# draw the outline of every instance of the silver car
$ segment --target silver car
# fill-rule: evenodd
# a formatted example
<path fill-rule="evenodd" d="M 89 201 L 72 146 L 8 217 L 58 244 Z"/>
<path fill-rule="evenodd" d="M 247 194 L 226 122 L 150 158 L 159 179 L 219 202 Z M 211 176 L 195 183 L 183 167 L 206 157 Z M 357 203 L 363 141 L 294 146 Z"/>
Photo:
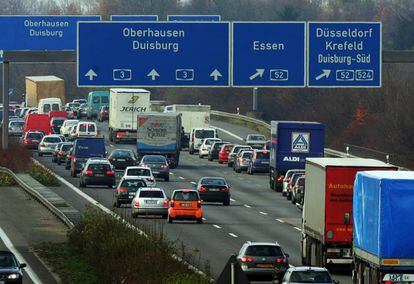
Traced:
<path fill-rule="evenodd" d="M 124 173 L 124 177 L 129 176 L 133 176 L 133 177 L 145 179 L 148 187 L 156 187 L 156 182 L 151 169 L 147 167 L 134 166 L 130 166 L 126 168 Z"/>
<path fill-rule="evenodd" d="M 163 189 L 159 188 L 140 188 L 137 192 L 131 204 L 131 216 L 136 219 L 140 215 L 160 215 L 166 219 L 168 215 L 169 200 L 166 195 Z"/>
<path fill-rule="evenodd" d="M 65 142 L 60 135 L 47 135 L 45 136 L 44 136 L 39 144 L 38 149 L 38 154 L 39 156 L 43 156 L 43 154 L 52 154 L 57 144 L 61 142 Z"/>
<path fill-rule="evenodd" d="M 339 283 L 339 282 L 332 279 L 330 273 L 326 268 L 318 267 L 312 267 L 306 266 L 308 267 L 292 267 L 287 270 L 284 275 L 283 278 L 279 283 L 285 284 L 292 283 L 326 283 L 330 284 Z"/>
<path fill-rule="evenodd" d="M 9 135 L 17 136 L 21 136 L 23 134 L 24 122 L 23 120 L 13 120 L 9 122 Z"/>

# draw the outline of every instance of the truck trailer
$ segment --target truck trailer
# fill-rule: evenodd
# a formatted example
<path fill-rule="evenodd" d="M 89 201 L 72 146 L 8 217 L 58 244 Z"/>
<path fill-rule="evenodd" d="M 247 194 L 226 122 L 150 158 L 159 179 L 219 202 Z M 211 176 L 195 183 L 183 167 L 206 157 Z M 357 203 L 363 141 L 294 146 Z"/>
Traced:
<path fill-rule="evenodd" d="M 114 88 L 110 89 L 109 112 L 109 139 L 116 143 L 128 141 L 136 141 L 137 137 L 137 116 L 141 113 L 150 111 L 150 92 L 144 89 Z"/>
<path fill-rule="evenodd" d="M 181 126 L 181 114 L 177 113 L 168 113 L 151 112 L 147 113 L 142 113 L 138 114 L 137 139 L 137 153 L 139 157 L 146 155 L 163 155 L 166 157 L 170 167 L 175 168 L 178 166 L 179 162 L 181 143 L 181 137 L 182 133 Z"/>
<path fill-rule="evenodd" d="M 353 224 L 352 220 L 353 213 L 353 187 L 356 173 L 360 171 L 381 170 L 397 170 L 398 168 L 380 161 L 372 159 L 356 158 L 306 158 L 305 175 L 306 173 L 305 183 L 306 193 L 305 191 L 302 221 L 302 239 L 301 248 L 303 265 L 322 266 L 344 266 L 350 268 L 353 260 L 352 255 Z"/>
<path fill-rule="evenodd" d="M 369 172 L 359 172 L 356 177 L 354 185 L 353 217 L 354 237 L 353 259 L 354 257 L 353 283 L 414 283 L 414 247 L 413 243 L 414 221 L 412 217 L 414 198 L 414 171 L 371 171 Z"/>
<path fill-rule="evenodd" d="M 60 98 L 63 105 L 66 103 L 65 90 L 65 84 L 64 80 L 58 77 L 54 76 L 25 76 L 26 102 L 26 107 L 38 107 L 39 102 L 41 99 L 52 98 Z"/>
<path fill-rule="evenodd" d="M 290 169 L 305 169 L 305 159 L 308 157 L 324 157 L 324 125 L 317 122 L 295 121 L 271 121 L 271 134 L 269 178 L 269 184 L 271 189 L 277 191 L 282 191 L 283 179 L 286 173 Z"/>

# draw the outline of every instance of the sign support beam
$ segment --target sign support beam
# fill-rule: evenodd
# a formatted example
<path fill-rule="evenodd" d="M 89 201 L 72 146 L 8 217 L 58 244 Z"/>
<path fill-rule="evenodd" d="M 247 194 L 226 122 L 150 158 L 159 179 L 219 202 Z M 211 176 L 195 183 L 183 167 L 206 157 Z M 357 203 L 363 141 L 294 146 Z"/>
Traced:
<path fill-rule="evenodd" d="M 3 150 L 7 150 L 8 148 L 8 140 L 9 132 L 8 134 L 9 114 L 9 97 L 8 93 L 9 85 L 9 62 L 4 61 L 3 64 L 3 115 L 2 136 L 2 146 Z"/>

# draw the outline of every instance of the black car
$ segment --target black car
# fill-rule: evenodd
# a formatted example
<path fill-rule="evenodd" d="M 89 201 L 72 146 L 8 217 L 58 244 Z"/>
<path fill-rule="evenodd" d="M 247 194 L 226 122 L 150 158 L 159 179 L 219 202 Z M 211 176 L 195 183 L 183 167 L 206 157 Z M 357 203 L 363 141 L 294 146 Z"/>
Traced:
<path fill-rule="evenodd" d="M 54 134 L 60 134 L 60 128 L 61 128 L 63 124 L 66 119 L 67 118 L 61 117 L 52 117 L 50 122 L 53 135 Z"/>
<path fill-rule="evenodd" d="M 212 161 L 219 158 L 219 151 L 220 151 L 222 146 L 226 144 L 229 144 L 229 142 L 219 141 L 221 142 L 214 142 L 210 149 L 208 156 L 208 160 L 211 161 Z"/>
<path fill-rule="evenodd" d="M 114 207 L 120 208 L 119 207 L 123 204 L 131 204 L 132 200 L 133 200 L 138 189 L 147 187 L 146 183 L 144 179 L 130 176 L 127 176 L 122 178 L 114 194 Z"/>
<path fill-rule="evenodd" d="M 0 251 L 0 283 L 8 284 L 11 283 L 22 283 L 23 281 L 23 277 L 22 268 L 26 267 L 26 264 L 22 263 L 20 264 L 17 260 L 12 252 L 6 251 Z"/>
<path fill-rule="evenodd" d="M 129 166 L 133 166 L 138 164 L 138 159 L 134 152 L 130 150 L 124 149 L 114 149 L 110 155 L 109 154 L 108 160 L 115 168 L 116 169 L 124 169 Z"/>
<path fill-rule="evenodd" d="M 201 199 L 206 202 L 219 202 L 226 206 L 230 205 L 230 187 L 224 178 L 218 177 L 202 177 L 197 183 L 193 183 L 199 193 Z"/>
<path fill-rule="evenodd" d="M 63 142 L 57 153 L 56 158 L 56 162 L 59 166 L 62 163 L 66 163 L 67 157 L 67 156 L 70 152 L 72 150 L 73 144 L 74 143 L 68 142 Z"/>
<path fill-rule="evenodd" d="M 169 177 L 170 173 L 169 166 L 167 159 L 163 156 L 159 155 L 146 155 L 141 159 L 140 166 L 147 167 L 151 168 L 152 172 L 155 177 L 160 177 L 164 179 L 164 181 L 169 181 Z"/>
<path fill-rule="evenodd" d="M 111 164 L 105 159 L 101 158 L 91 158 L 86 162 L 85 166 L 80 175 L 80 182 L 79 180 L 80 187 L 85 187 L 89 185 L 105 185 L 111 188 L 115 186 L 116 180 L 115 173 L 112 168 Z"/>
<path fill-rule="evenodd" d="M 74 113 L 75 115 L 78 119 L 83 117 L 87 117 L 87 115 L 88 105 L 86 103 L 82 103 L 84 104 L 81 104 L 78 108 L 74 109 Z"/>

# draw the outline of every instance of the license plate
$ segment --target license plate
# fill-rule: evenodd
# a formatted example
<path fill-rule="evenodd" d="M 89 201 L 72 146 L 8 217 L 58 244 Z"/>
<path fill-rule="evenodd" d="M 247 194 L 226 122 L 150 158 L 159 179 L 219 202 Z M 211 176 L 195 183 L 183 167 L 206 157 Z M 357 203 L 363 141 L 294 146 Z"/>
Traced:
<path fill-rule="evenodd" d="M 262 164 L 269 164 L 269 162 L 262 162 Z"/>
<path fill-rule="evenodd" d="M 220 190 L 221 189 L 215 188 L 210 188 L 209 191 L 213 191 L 216 192 Z"/>
<path fill-rule="evenodd" d="M 155 171 L 153 171 L 153 174 L 159 174 L 159 172 Z"/>
<path fill-rule="evenodd" d="M 95 174 L 96 177 L 103 177 L 105 175 L 103 174 Z"/>
<path fill-rule="evenodd" d="M 117 161 L 122 161 L 123 162 L 127 160 L 123 159 L 117 159 Z"/>
<path fill-rule="evenodd" d="M 261 268 L 273 268 L 273 265 L 271 264 L 257 264 L 256 267 Z"/>
<path fill-rule="evenodd" d="M 32 140 L 33 143 L 38 143 L 40 141 L 38 140 Z M 0 284 L 1 284 L 1 283 L 0 282 Z"/>
<path fill-rule="evenodd" d="M 180 205 L 183 207 L 190 207 L 193 205 L 190 203 L 181 203 Z"/>
<path fill-rule="evenodd" d="M 148 204 L 157 204 L 157 201 L 155 200 L 146 200 L 145 203 Z"/>

